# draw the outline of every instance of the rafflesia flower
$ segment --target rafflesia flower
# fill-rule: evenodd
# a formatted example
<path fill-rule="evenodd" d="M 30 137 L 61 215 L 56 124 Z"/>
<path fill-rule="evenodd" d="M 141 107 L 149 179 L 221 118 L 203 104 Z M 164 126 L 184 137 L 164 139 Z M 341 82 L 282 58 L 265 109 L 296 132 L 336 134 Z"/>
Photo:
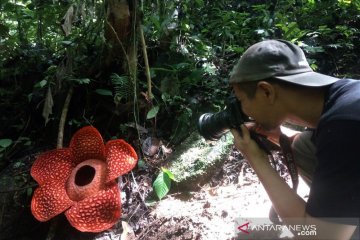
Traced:
<path fill-rule="evenodd" d="M 40 155 L 35 161 L 31 169 L 31 176 L 38 182 L 39 186 L 34 192 L 31 204 L 31 211 L 35 218 L 40 221 L 46 221 L 65 211 L 65 215 L 72 226 L 81 231 L 86 232 L 101 232 L 113 226 L 120 219 L 121 211 L 120 192 L 116 180 L 119 176 L 128 172 L 134 168 L 138 159 L 135 151 L 129 144 L 122 140 L 114 140 L 108 141 L 105 146 L 101 136 L 97 129 L 88 125 L 75 133 L 71 140 L 69 148 L 58 149 L 46 152 Z"/>

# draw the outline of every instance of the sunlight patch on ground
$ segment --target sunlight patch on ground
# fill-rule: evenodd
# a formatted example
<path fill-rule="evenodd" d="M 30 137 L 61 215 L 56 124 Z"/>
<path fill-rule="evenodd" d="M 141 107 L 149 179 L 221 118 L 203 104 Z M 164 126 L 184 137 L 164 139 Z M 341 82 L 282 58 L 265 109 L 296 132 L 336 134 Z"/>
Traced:
<path fill-rule="evenodd" d="M 189 218 L 201 228 L 202 235 L 203 239 L 229 239 L 236 236 L 237 232 L 237 224 L 236 220 L 240 218 L 268 218 L 271 203 L 265 190 L 255 175 L 247 174 L 247 177 L 239 177 L 239 183 L 225 186 L 203 188 L 200 192 L 191 192 L 192 197 L 187 200 L 179 200 L 180 196 L 175 194 L 169 196 L 165 199 L 159 202 L 152 214 L 158 218 L 164 217 L 167 218 L 180 218 L 185 217 Z M 298 193 L 303 199 L 309 194 L 309 189 L 302 179 L 300 178 Z"/>

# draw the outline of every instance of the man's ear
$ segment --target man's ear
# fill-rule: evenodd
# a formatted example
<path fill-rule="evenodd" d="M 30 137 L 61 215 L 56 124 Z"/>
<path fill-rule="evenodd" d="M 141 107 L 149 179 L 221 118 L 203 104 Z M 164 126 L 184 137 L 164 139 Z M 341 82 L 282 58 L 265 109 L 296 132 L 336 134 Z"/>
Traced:
<path fill-rule="evenodd" d="M 273 85 L 270 83 L 266 81 L 259 81 L 257 85 L 257 94 L 261 94 L 258 96 L 262 97 L 267 101 L 272 104 L 274 102 L 276 94 L 276 91 Z"/>

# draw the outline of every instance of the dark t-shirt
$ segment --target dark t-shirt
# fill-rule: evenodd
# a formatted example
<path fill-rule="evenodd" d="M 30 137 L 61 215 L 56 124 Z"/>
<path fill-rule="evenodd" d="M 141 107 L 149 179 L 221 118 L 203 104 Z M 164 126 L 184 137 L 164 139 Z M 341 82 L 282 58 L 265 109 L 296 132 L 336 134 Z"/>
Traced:
<path fill-rule="evenodd" d="M 306 208 L 307 212 L 313 217 L 332 218 L 360 218 L 360 81 L 345 79 L 336 82 L 330 86 L 325 97 L 324 109 L 315 133 L 315 143 L 317 150 L 318 165 L 315 170 L 310 193 Z M 355 224 L 357 222 L 346 222 Z"/>

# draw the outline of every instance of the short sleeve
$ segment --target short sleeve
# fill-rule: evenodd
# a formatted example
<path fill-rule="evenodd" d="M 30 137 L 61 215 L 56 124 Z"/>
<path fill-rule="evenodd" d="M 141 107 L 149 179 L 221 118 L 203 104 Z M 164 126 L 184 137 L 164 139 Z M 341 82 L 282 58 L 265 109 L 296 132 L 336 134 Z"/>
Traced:
<path fill-rule="evenodd" d="M 360 215 L 360 124 L 358 121 L 338 120 L 325 123 L 317 132 L 315 142 L 317 149 L 316 153 L 318 160 L 318 164 L 315 171 L 309 197 L 306 208 L 307 212 L 312 216 L 316 217 L 333 218 L 355 218 L 359 219 Z"/>

